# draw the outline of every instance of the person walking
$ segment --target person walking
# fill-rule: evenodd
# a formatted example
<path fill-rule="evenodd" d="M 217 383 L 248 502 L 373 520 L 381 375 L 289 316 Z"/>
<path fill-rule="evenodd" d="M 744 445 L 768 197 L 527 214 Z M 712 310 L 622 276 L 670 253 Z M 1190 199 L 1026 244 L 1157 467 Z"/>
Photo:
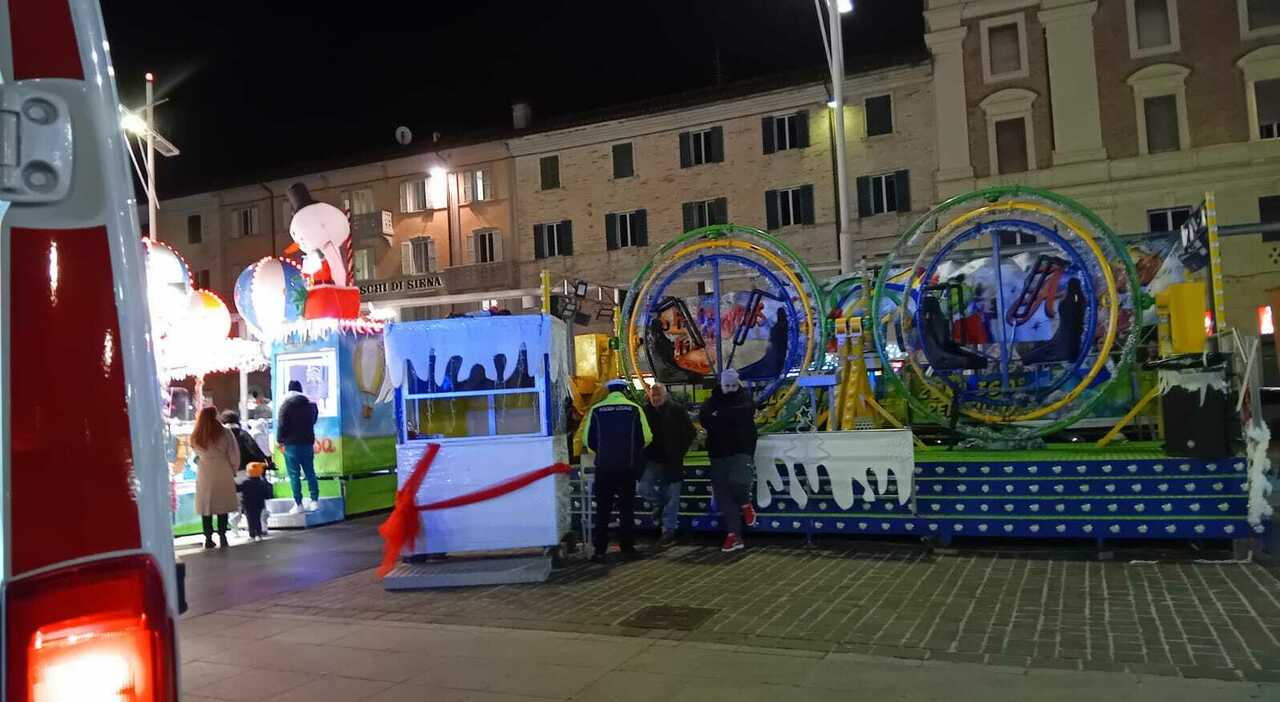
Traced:
<path fill-rule="evenodd" d="M 244 510 L 248 523 L 249 538 L 254 541 L 262 541 L 265 534 L 264 521 L 265 502 L 272 496 L 272 486 L 263 478 L 267 463 L 254 461 L 247 465 L 247 478 L 241 483 L 237 485 L 237 490 L 241 496 Z"/>
<path fill-rule="evenodd" d="M 215 547 L 212 537 L 215 516 L 221 548 L 227 548 L 228 513 L 238 510 L 238 502 L 235 475 L 240 464 L 239 446 L 231 433 L 219 422 L 217 408 L 208 405 L 200 411 L 189 441 L 197 455 L 197 473 L 195 497 L 195 509 L 201 516 L 206 549 Z"/>
<path fill-rule="evenodd" d="M 645 470 L 639 484 L 640 494 L 655 504 L 655 522 L 660 521 L 661 533 L 656 547 L 664 548 L 674 544 L 677 529 L 683 471 L 683 460 L 697 433 L 687 411 L 677 403 L 671 401 L 666 387 L 658 382 L 649 388 L 645 412 L 652 434 L 652 440 L 644 450 Z"/>
<path fill-rule="evenodd" d="M 737 371 L 729 367 L 720 374 L 720 381 L 700 410 L 699 420 L 707 435 L 707 447 L 710 458 L 712 488 L 726 531 L 726 537 L 721 550 L 725 552 L 740 550 L 745 547 L 742 534 L 743 525 L 756 526 L 757 518 L 750 496 L 753 461 L 757 439 L 754 417 L 755 407 L 750 394 L 743 388 Z"/>
<path fill-rule="evenodd" d="M 305 510 L 312 511 L 316 509 L 319 496 L 319 488 L 314 466 L 315 425 L 318 419 L 318 407 L 303 394 L 301 382 L 292 379 L 287 386 L 288 391 L 279 408 L 276 433 L 277 444 L 281 446 L 295 504 L 289 514 L 298 514 Z M 302 474 L 307 478 L 310 498 L 304 504 L 301 482 Z"/>
<path fill-rule="evenodd" d="M 239 414 L 232 410 L 224 410 L 219 416 L 220 421 L 232 434 L 236 440 L 240 450 L 240 462 L 235 478 L 238 490 L 248 478 L 247 468 L 251 463 L 262 463 L 265 470 L 274 468 L 270 459 L 260 447 L 254 437 L 242 428 Z M 240 500 L 240 507 L 236 516 L 232 518 L 230 526 L 234 530 L 239 530 L 242 519 L 250 516 L 245 508 L 243 491 L 241 491 Z M 261 531 L 261 522 L 257 527 Z M 251 528 L 250 535 L 254 533 Z"/>
<path fill-rule="evenodd" d="M 606 385 L 608 394 L 588 410 L 584 419 L 586 425 L 583 430 L 587 449 L 595 454 L 594 493 L 596 504 L 593 561 L 600 562 L 605 559 L 609 544 L 608 524 L 616 503 L 619 516 L 619 538 L 621 552 L 626 559 L 638 556 L 634 543 L 634 506 L 637 473 L 643 464 L 643 451 L 652 439 L 651 429 L 643 409 L 624 395 L 628 382 L 620 379 L 612 379 Z"/>

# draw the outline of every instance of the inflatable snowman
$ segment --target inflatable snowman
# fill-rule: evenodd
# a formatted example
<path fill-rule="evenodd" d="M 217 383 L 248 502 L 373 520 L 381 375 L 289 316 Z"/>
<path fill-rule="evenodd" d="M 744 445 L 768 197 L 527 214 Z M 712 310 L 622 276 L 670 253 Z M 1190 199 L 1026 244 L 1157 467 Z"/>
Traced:
<path fill-rule="evenodd" d="M 334 318 L 349 319 L 359 316 L 360 301 L 358 288 L 350 287 L 351 275 L 347 246 L 350 236 L 350 224 L 347 215 L 335 206 L 313 200 L 304 183 L 294 183 L 287 192 L 295 211 L 290 224 L 290 234 L 294 242 L 285 253 L 301 251 L 303 255 L 303 272 L 309 276 L 310 282 L 303 314 L 306 319 Z"/>

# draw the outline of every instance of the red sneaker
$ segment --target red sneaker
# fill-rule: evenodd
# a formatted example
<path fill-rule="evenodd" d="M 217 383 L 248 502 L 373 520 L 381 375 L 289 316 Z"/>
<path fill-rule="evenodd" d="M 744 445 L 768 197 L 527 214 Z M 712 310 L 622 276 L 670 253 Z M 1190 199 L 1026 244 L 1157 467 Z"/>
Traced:
<path fill-rule="evenodd" d="M 742 506 L 741 511 L 743 521 L 746 526 L 755 527 L 758 523 L 758 516 L 752 504 L 750 503 Z"/>
<path fill-rule="evenodd" d="M 744 549 L 745 545 L 741 539 L 737 534 L 731 532 L 728 533 L 724 542 L 723 542 L 721 550 L 726 553 Z"/>

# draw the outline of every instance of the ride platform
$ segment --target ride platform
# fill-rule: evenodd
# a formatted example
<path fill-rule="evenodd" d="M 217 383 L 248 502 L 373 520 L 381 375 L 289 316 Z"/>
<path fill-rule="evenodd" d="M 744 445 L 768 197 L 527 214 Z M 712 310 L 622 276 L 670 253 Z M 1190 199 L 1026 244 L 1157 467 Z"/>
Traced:
<path fill-rule="evenodd" d="M 1245 457 L 1229 456 L 1216 459 L 1169 457 L 1157 442 L 1135 442 L 1103 449 L 1090 444 L 1053 444 L 1038 450 L 1001 452 L 916 448 L 909 500 L 900 503 L 896 475 L 882 479 L 871 465 L 875 495 L 854 484 L 852 502 L 833 489 L 831 475 L 823 464 L 778 471 L 781 484 L 760 477 L 772 471 L 757 468 L 756 505 L 760 519 L 755 532 L 933 537 L 946 544 L 956 537 L 1003 538 L 1164 539 L 1240 539 L 1262 530 L 1248 524 L 1248 477 Z M 680 527 L 695 531 L 717 531 L 723 528 L 713 508 L 707 457 L 700 453 L 688 456 L 681 504 Z M 636 524 L 643 528 L 655 528 L 650 502 L 637 497 Z M 581 509 L 584 480 L 573 481 L 574 511 Z"/>

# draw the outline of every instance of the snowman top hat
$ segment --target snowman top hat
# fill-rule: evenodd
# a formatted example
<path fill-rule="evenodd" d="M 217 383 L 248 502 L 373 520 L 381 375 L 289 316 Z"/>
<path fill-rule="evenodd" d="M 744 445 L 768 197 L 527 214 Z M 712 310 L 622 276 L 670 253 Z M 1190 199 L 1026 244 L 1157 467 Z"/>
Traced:
<path fill-rule="evenodd" d="M 295 212 L 300 210 L 309 205 L 317 203 L 310 194 L 308 189 L 305 183 L 299 182 L 293 184 L 288 188 L 287 195 Z"/>

